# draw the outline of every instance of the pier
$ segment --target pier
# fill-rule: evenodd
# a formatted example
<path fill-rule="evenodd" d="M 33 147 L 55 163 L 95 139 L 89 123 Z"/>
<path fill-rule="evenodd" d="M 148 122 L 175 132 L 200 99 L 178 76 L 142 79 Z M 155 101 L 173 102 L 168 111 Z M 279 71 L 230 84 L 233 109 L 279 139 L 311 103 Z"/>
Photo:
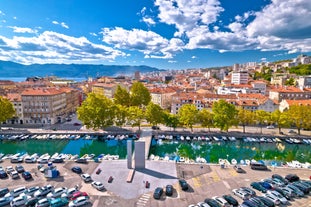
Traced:
<path fill-rule="evenodd" d="M 150 145 L 151 147 L 152 135 L 152 131 L 150 130 L 146 131 L 148 130 L 143 130 L 140 135 L 140 141 L 146 142 L 145 143 L 145 159 L 147 160 L 149 155 Z"/>

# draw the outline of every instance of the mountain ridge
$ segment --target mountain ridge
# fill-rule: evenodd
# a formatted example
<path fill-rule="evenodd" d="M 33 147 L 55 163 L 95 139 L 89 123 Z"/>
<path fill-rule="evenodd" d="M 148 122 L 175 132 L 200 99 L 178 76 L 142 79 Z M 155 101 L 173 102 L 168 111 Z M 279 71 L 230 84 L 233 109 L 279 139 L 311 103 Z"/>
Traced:
<path fill-rule="evenodd" d="M 164 70 L 153 67 L 142 65 L 135 66 L 127 65 L 105 65 L 99 64 L 95 65 L 91 64 L 37 64 L 25 65 L 18 63 L 10 61 L 0 61 L 0 77 L 22 77 L 41 76 L 41 77 L 54 75 L 60 77 L 90 77 L 107 76 L 128 75 L 132 75 L 136 71 L 145 72 L 160 71 Z"/>

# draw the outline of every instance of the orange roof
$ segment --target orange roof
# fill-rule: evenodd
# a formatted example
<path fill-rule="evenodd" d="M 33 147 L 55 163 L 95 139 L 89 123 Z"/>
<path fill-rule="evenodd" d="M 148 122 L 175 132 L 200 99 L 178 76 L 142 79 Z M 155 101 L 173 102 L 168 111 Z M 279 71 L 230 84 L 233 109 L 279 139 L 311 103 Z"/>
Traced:
<path fill-rule="evenodd" d="M 267 98 L 263 95 L 258 93 L 250 94 L 246 94 L 238 93 L 237 95 L 239 99 L 264 99 Z"/>
<path fill-rule="evenodd" d="M 64 91 L 60 88 L 30 88 L 32 89 L 27 89 L 22 92 L 21 95 L 24 96 L 48 96 L 60 94 L 64 93 Z"/>
<path fill-rule="evenodd" d="M 286 100 L 286 102 L 287 102 L 289 106 L 296 105 L 305 105 L 306 106 L 311 105 L 311 100 L 309 99 L 305 100 Z"/>
<path fill-rule="evenodd" d="M 7 99 L 11 101 L 11 102 L 16 101 L 20 102 L 21 100 L 21 95 L 17 93 L 8 93 L 6 97 Z"/>
<path fill-rule="evenodd" d="M 303 92 L 302 90 L 296 87 L 290 86 L 288 87 L 286 87 L 274 88 L 269 91 L 272 91 L 277 92 L 290 93 L 294 92 L 299 93 Z"/>
<path fill-rule="evenodd" d="M 164 93 L 173 93 L 177 91 L 172 88 L 168 87 L 169 88 L 153 88 L 149 90 L 151 94 L 152 93 L 159 93 L 163 94 Z"/>

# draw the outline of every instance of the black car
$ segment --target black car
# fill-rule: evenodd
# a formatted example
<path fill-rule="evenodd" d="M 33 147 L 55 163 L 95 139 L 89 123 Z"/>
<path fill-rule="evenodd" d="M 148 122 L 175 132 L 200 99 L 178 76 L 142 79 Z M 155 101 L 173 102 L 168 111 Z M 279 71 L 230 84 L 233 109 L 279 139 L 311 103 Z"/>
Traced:
<path fill-rule="evenodd" d="M 0 170 L 0 178 L 7 178 L 8 176 L 6 172 L 2 170 Z"/>
<path fill-rule="evenodd" d="M 305 194 L 309 194 L 310 190 L 309 188 L 300 183 L 294 182 L 295 183 L 291 183 L 295 186 Z"/>
<path fill-rule="evenodd" d="M 168 196 L 172 196 L 173 194 L 173 186 L 171 185 L 166 185 L 165 192 L 166 195 Z"/>
<path fill-rule="evenodd" d="M 83 158 L 79 158 L 74 162 L 79 163 L 88 163 L 87 159 Z"/>
<path fill-rule="evenodd" d="M 244 173 L 245 172 L 241 167 L 240 165 L 234 165 L 234 167 L 233 167 L 236 172 L 239 173 Z"/>
<path fill-rule="evenodd" d="M 185 179 L 180 179 L 179 182 L 181 188 L 183 188 L 181 189 L 185 191 L 188 190 L 188 185 L 187 181 L 183 180 Z"/>
<path fill-rule="evenodd" d="M 289 181 L 287 182 L 293 182 L 298 181 L 301 179 L 295 174 L 289 174 L 285 176 L 285 179 Z"/>
<path fill-rule="evenodd" d="M 221 207 L 220 204 L 216 203 L 218 202 L 213 199 L 207 198 L 203 201 L 206 203 L 210 206 L 213 207 Z"/>
<path fill-rule="evenodd" d="M 249 200 L 257 205 L 257 206 L 262 207 L 266 207 L 266 206 L 260 199 L 256 197 L 253 197 L 249 199 Z"/>
<path fill-rule="evenodd" d="M 24 205 L 27 207 L 34 207 L 38 201 L 39 199 L 35 197 L 31 197 L 33 198 L 28 199 L 26 203 Z"/>
<path fill-rule="evenodd" d="M 248 193 L 253 197 L 254 196 L 256 196 L 256 192 L 250 188 L 246 187 L 240 187 L 240 189 Z"/>
<path fill-rule="evenodd" d="M 26 180 L 32 179 L 32 176 L 30 172 L 26 171 L 22 173 L 22 177 Z"/>
<path fill-rule="evenodd" d="M 273 203 L 274 202 L 269 199 L 261 196 L 257 196 L 257 198 L 259 198 L 266 206 L 271 207 L 275 207 L 275 204 Z"/>
<path fill-rule="evenodd" d="M 267 192 L 266 188 L 263 187 L 260 183 L 256 182 L 252 182 L 250 185 L 251 187 L 263 193 L 266 193 Z"/>
<path fill-rule="evenodd" d="M 288 184 L 288 182 L 285 178 L 278 174 L 274 174 L 273 173 L 272 178 L 276 178 L 280 180 L 286 184 Z"/>
<path fill-rule="evenodd" d="M 257 203 L 251 200 L 244 200 L 242 204 L 249 207 L 260 207 Z"/>
<path fill-rule="evenodd" d="M 0 197 L 2 197 L 9 192 L 9 189 L 7 188 L 1 188 L 0 191 Z"/>
<path fill-rule="evenodd" d="M 163 194 L 163 188 L 159 187 L 157 187 L 154 192 L 153 195 L 154 198 L 156 199 L 160 199 L 162 194 Z"/>
<path fill-rule="evenodd" d="M 25 170 L 23 166 L 21 165 L 17 165 L 16 164 L 15 169 L 18 173 L 23 173 Z"/>
<path fill-rule="evenodd" d="M 288 200 L 291 200 L 292 198 L 292 197 L 281 189 L 276 187 L 272 190 L 274 190 L 278 192 L 279 193 Z"/>
<path fill-rule="evenodd" d="M 72 172 L 74 172 L 78 174 L 82 173 L 82 169 L 80 167 L 76 166 L 74 166 L 73 168 L 72 166 L 72 170 L 71 168 Z"/>
<path fill-rule="evenodd" d="M 53 161 L 51 162 L 56 163 L 63 163 L 65 161 L 61 158 L 56 158 L 51 160 Z"/>
<path fill-rule="evenodd" d="M 230 195 L 223 195 L 223 198 L 231 205 L 235 207 L 237 207 L 239 204 L 237 200 Z"/>

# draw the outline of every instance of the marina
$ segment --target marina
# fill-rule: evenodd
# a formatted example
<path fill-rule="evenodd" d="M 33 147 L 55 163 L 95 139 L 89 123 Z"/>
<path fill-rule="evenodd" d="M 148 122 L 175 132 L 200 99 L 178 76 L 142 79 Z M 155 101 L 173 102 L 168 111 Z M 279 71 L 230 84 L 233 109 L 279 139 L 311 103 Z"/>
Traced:
<path fill-rule="evenodd" d="M 219 159 L 223 159 L 230 164 L 249 164 L 251 160 L 259 160 L 264 162 L 265 164 L 279 166 L 286 165 L 298 168 L 301 167 L 310 168 L 311 156 L 309 148 L 311 144 L 311 139 L 303 138 L 256 137 L 237 137 L 218 135 L 209 136 L 171 135 L 153 135 L 149 154 L 146 158 L 152 160 L 157 160 L 192 163 L 219 163 Z M 1 144 L 0 149 L 0 158 L 3 159 L 9 155 L 13 155 L 18 158 L 20 157 L 30 159 L 35 158 L 41 160 L 59 157 L 62 155 L 64 160 L 73 160 L 79 158 L 85 158 L 91 160 L 98 157 L 102 160 L 114 160 L 126 158 L 126 139 L 137 140 L 139 136 L 134 134 L 129 135 L 121 134 L 21 134 L 17 135 L 9 134 L 0 134 L 0 140 Z"/>

